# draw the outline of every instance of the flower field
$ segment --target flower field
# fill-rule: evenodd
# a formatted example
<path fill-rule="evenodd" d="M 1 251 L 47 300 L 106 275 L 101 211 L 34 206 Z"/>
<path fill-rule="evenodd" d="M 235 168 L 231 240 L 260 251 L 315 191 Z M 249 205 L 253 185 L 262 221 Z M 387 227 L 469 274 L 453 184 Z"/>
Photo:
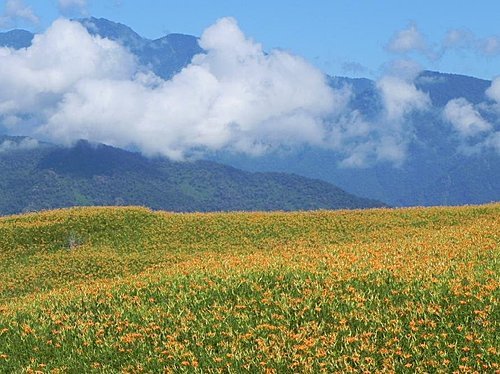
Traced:
<path fill-rule="evenodd" d="M 481 206 L 280 213 L 235 213 L 179 214 L 152 211 L 142 208 L 77 208 L 0 218 L 0 373 L 48 373 L 251 372 L 285 373 L 306 372 L 396 372 L 465 373 L 500 372 L 499 357 L 500 203 Z"/>

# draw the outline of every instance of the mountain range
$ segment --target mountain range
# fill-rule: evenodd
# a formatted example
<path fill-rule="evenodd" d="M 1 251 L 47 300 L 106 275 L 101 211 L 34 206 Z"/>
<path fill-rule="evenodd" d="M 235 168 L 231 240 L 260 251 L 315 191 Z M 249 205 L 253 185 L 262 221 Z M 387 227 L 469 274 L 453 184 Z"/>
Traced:
<path fill-rule="evenodd" d="M 0 136 L 0 214 L 9 214 L 70 206 L 101 205 L 140 205 L 168 211 L 247 211 L 270 210 L 303 210 L 380 207 L 386 205 L 377 201 L 356 197 L 326 182 L 284 173 L 256 173 L 246 172 L 210 161 L 182 162 L 173 162 L 163 158 L 148 158 L 136 153 L 100 144 L 91 144 L 86 141 L 81 141 L 69 148 L 46 143 L 40 143 L 25 137 Z"/>
<path fill-rule="evenodd" d="M 422 71 L 414 80 L 417 89 L 428 95 L 431 105 L 428 111 L 411 113 L 404 120 L 413 127 L 412 139 L 408 145 L 408 157 L 399 165 L 381 162 L 355 167 L 346 167 L 341 165 L 342 158 L 332 150 L 310 146 L 306 146 L 281 152 L 273 152 L 256 157 L 222 151 L 216 152 L 207 156 L 214 164 L 205 161 L 188 165 L 217 165 L 221 163 L 252 172 L 272 172 L 291 173 L 332 183 L 351 193 L 368 198 L 383 201 L 393 206 L 474 204 L 500 200 L 500 156 L 495 149 L 485 149 L 480 152 L 461 152 L 460 141 L 450 126 L 443 118 L 443 109 L 450 100 L 462 98 L 473 104 L 478 104 L 489 101 L 484 92 L 491 86 L 491 81 L 466 76 L 427 71 Z M 127 26 L 104 19 L 88 18 L 78 20 L 90 33 L 116 41 L 128 48 L 142 64 L 164 79 L 169 79 L 189 63 L 194 55 L 204 52 L 199 46 L 197 37 L 183 34 L 170 34 L 155 40 L 143 38 Z M 369 120 L 378 118 L 382 110 L 382 98 L 375 81 L 363 78 L 329 77 L 330 85 L 335 88 L 348 86 L 352 91 L 351 107 Z M 23 48 L 30 45 L 33 34 L 23 30 L 15 30 L 0 34 L 0 45 L 16 48 Z M 484 112 L 484 116 L 497 126 L 500 121 L 497 114 Z M 174 163 L 163 161 L 170 166 Z"/>
<path fill-rule="evenodd" d="M 331 182 L 352 193 L 381 200 L 395 206 L 478 204 L 500 200 L 500 155 L 495 149 L 485 149 L 467 154 L 460 151 L 460 142 L 448 123 L 443 119 L 442 113 L 446 103 L 453 99 L 464 98 L 471 103 L 480 103 L 486 100 L 485 91 L 491 85 L 490 81 L 465 76 L 424 71 L 415 80 L 416 88 L 429 95 L 432 105 L 431 109 L 423 113 L 411 113 L 405 121 L 414 127 L 413 139 L 409 145 L 408 156 L 400 166 L 382 162 L 359 168 L 351 168 L 339 166 L 341 160 L 335 152 L 318 148 L 309 147 L 284 154 L 270 154 L 257 158 L 250 158 L 239 155 L 223 154 L 217 155 L 216 160 L 244 169 L 264 171 L 270 170 L 291 172 Z M 356 95 L 352 105 L 368 118 L 377 116 L 380 111 L 380 96 L 373 81 L 344 78 L 334 78 L 334 85 L 341 81 L 350 83 Z M 500 117 L 491 118 L 493 123 L 500 123 Z"/>

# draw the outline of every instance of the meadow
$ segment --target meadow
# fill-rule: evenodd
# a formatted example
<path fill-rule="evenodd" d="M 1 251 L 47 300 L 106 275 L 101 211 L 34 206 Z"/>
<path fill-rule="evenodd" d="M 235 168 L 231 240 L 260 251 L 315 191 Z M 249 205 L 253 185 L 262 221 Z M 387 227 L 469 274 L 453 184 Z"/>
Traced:
<path fill-rule="evenodd" d="M 74 208 L 0 218 L 0 373 L 33 373 L 246 372 L 288 373 L 301 372 L 395 372 L 399 373 L 430 372 L 447 373 L 500 372 L 499 357 L 500 203 L 480 206 L 339 211 L 248 213 L 198 213 L 182 214 L 152 211 L 144 208 Z"/>

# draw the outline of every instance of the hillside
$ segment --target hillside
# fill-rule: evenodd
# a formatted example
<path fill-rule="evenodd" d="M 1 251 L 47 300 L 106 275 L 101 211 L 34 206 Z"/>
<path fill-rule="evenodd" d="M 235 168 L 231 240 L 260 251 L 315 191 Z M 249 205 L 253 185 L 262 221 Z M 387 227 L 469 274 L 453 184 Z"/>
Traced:
<path fill-rule="evenodd" d="M 377 201 L 359 198 L 325 182 L 283 173 L 250 173 L 209 161 L 187 162 L 172 162 L 162 158 L 149 159 L 139 154 L 103 145 L 92 145 L 83 141 L 68 149 L 44 143 L 31 143 L 24 138 L 0 137 L 0 214 L 6 214 L 79 205 L 139 205 L 171 211 L 288 210 L 301 210 L 379 207 L 385 205 Z"/>
<path fill-rule="evenodd" d="M 406 372 L 494 372 L 499 369 L 498 361 L 500 204 L 471 207 L 321 212 L 176 214 L 137 208 L 79 208 L 0 218 L 0 372 L 89 372 L 189 372 L 226 371 L 313 372 L 383 371 Z"/>

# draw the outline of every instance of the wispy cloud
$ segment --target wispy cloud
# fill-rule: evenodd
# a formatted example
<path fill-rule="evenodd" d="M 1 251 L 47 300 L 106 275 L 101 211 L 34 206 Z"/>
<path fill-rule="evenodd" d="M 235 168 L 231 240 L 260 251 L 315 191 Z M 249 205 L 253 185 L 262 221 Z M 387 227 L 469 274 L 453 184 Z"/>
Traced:
<path fill-rule="evenodd" d="M 408 147 L 414 136 L 414 130 L 411 115 L 415 113 L 428 110 L 430 106 L 430 100 L 428 95 L 417 89 L 411 77 L 388 73 L 378 80 L 376 84 L 376 92 L 380 99 L 381 111 L 373 118 L 367 119 L 356 109 L 346 110 L 328 123 L 329 129 L 329 146 L 343 157 L 340 166 L 360 168 L 370 166 L 376 163 L 383 162 L 390 163 L 398 166 L 404 163 L 408 155 Z"/>
<path fill-rule="evenodd" d="M 430 101 L 429 96 L 416 88 L 414 84 L 399 78 L 387 76 L 381 79 L 377 84 L 381 92 L 388 121 L 399 121 L 414 110 L 424 110 L 430 106 Z"/>
<path fill-rule="evenodd" d="M 477 55 L 489 57 L 500 55 L 500 36 L 496 35 L 492 35 L 485 37 L 479 37 L 470 30 L 463 28 L 450 29 L 440 42 L 432 43 L 426 38 L 414 22 L 407 27 L 396 32 L 385 47 L 386 50 L 392 53 L 404 55 L 408 55 L 414 53 L 419 54 L 432 61 L 440 60 L 447 52 L 459 50 L 470 52 Z"/>
<path fill-rule="evenodd" d="M 86 13 L 88 0 L 58 0 L 58 6 L 61 13 L 66 14 L 73 12 L 75 12 Z"/>
<path fill-rule="evenodd" d="M 40 20 L 31 7 L 26 5 L 23 0 L 7 0 L 5 3 L 5 7 L 2 15 L 0 15 L 0 28 L 8 28 L 16 26 L 19 21 L 23 21 L 32 24 L 38 24 Z"/>
<path fill-rule="evenodd" d="M 368 68 L 360 63 L 359 62 L 351 61 L 346 61 L 348 62 L 344 62 L 341 66 L 341 68 L 344 73 L 358 75 L 364 74 L 368 72 Z"/>
<path fill-rule="evenodd" d="M 484 56 L 492 56 L 500 54 L 500 36 L 491 35 L 487 37 L 481 38 L 475 35 L 472 31 L 465 29 L 453 29 L 448 31 L 442 44 L 442 48 L 443 52 L 459 49 L 464 50 L 468 50 Z"/>
<path fill-rule="evenodd" d="M 487 107 L 486 103 L 474 105 L 463 98 L 449 100 L 443 111 L 443 116 L 445 120 L 452 125 L 458 137 L 460 143 L 459 150 L 466 154 L 474 154 L 480 152 L 485 149 L 493 149 L 500 154 L 500 132 L 495 128 L 494 124 L 487 121 L 480 112 L 480 107 Z M 492 92 L 492 96 L 496 98 L 496 93 L 490 89 L 486 92 Z"/>
<path fill-rule="evenodd" d="M 462 137 L 467 138 L 473 137 L 486 132 L 490 132 L 492 129 L 492 125 L 482 118 L 480 114 L 469 101 L 463 98 L 457 98 L 459 99 L 454 99 L 448 102 L 443 111 L 444 118 L 452 124 L 454 128 Z"/>
<path fill-rule="evenodd" d="M 10 140 L 5 140 L 2 142 L 0 142 L 0 154 L 5 153 L 11 152 L 19 150 L 25 150 L 34 149 L 38 147 L 39 146 L 39 142 L 37 140 L 29 138 L 24 138 L 18 142 Z"/>
<path fill-rule="evenodd" d="M 397 31 L 386 46 L 386 49 L 392 52 L 397 53 L 406 53 L 414 51 L 426 52 L 429 48 L 428 43 L 425 38 L 420 31 L 415 23 L 413 23 L 406 28 L 398 31 Z"/>
<path fill-rule="evenodd" d="M 408 82 L 413 81 L 423 71 L 423 67 L 417 62 L 411 59 L 407 58 L 403 58 L 399 59 L 396 59 L 389 62 L 383 66 L 384 76 L 389 76 L 398 77 Z"/>
<path fill-rule="evenodd" d="M 487 89 L 486 94 L 489 98 L 493 100 L 498 104 L 500 104 L 500 77 L 496 77 L 492 82 L 491 86 Z"/>

